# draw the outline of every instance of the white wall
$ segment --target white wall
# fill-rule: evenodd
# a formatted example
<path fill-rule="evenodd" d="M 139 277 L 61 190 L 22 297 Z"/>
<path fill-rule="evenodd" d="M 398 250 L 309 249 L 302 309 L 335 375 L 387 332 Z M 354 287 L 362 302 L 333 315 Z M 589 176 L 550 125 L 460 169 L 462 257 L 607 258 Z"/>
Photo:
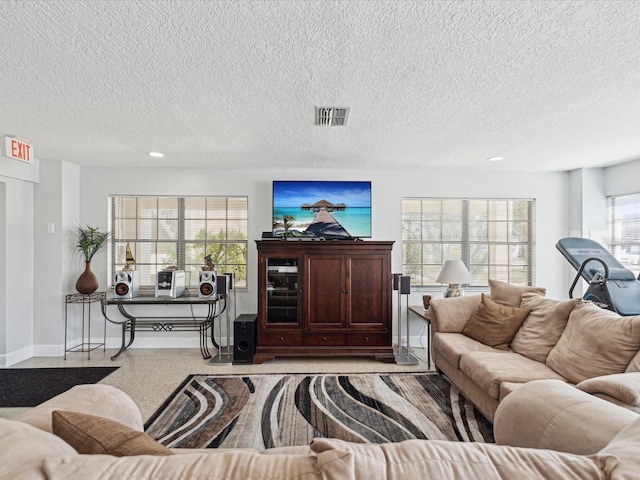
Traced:
<path fill-rule="evenodd" d="M 0 248 L 4 256 L 4 268 L 2 272 L 4 279 L 4 321 L 0 322 L 4 331 L 4 347 L 0 354 L 0 365 L 9 365 L 33 356 L 33 338 L 34 266 L 33 255 L 34 243 L 33 220 L 33 183 L 6 177 L 0 177 L 0 182 L 4 183 L 4 225 L 2 229 L 4 248 Z"/>
<path fill-rule="evenodd" d="M 604 193 L 608 196 L 640 193 L 640 160 L 630 162 L 606 168 L 604 175 Z"/>
<path fill-rule="evenodd" d="M 0 180 L 0 272 L 3 276 L 4 281 L 0 285 L 0 367 L 6 366 L 7 340 L 6 332 L 7 326 L 7 287 L 6 276 L 7 272 L 6 267 L 7 254 L 6 243 L 6 218 L 7 204 L 6 183 Z"/>
<path fill-rule="evenodd" d="M 35 260 L 36 264 L 34 317 L 35 329 L 34 336 L 35 356 L 54 356 L 63 354 L 65 295 L 74 292 L 73 278 L 75 261 L 70 243 L 70 233 L 79 218 L 79 167 L 64 161 L 41 161 L 40 168 L 42 182 L 35 187 L 34 194 L 36 207 L 34 216 L 35 240 Z M 75 345 L 81 335 L 80 315 L 76 308 L 71 306 L 69 312 L 70 321 L 69 338 Z M 54 228 L 52 233 L 47 231 L 48 224 Z"/>
<path fill-rule="evenodd" d="M 608 248 L 609 237 L 608 226 L 608 204 L 606 199 L 604 182 L 605 174 L 605 168 L 587 168 L 574 170 L 569 173 L 569 227 L 568 236 L 588 238 L 593 240 Z M 574 297 L 582 296 L 587 287 L 587 283 L 583 280 L 578 282 L 573 292 Z M 568 286 L 567 291 L 574 280 L 577 272 L 572 267 L 567 267 L 565 278 Z"/>
<path fill-rule="evenodd" d="M 33 191 L 34 184 L 39 181 L 39 163 L 37 159 L 31 164 L 0 156 L 0 195 L 1 199 L 0 226 L 0 274 L 2 278 L 0 298 L 0 367 L 9 365 L 33 356 L 33 344 L 34 318 L 33 314 L 34 268 L 33 254 L 34 242 L 33 219 L 34 212 Z"/>
<path fill-rule="evenodd" d="M 107 207 L 109 194 L 168 195 L 246 195 L 249 199 L 249 227 L 248 286 L 247 291 L 237 293 L 238 313 L 257 313 L 257 253 L 254 241 L 271 228 L 271 184 L 274 179 L 289 180 L 323 179 L 332 180 L 372 180 L 372 232 L 374 240 L 392 240 L 396 242 L 393 250 L 392 271 L 402 272 L 401 203 L 403 197 L 443 196 L 448 197 L 515 198 L 532 198 L 536 200 L 537 231 L 536 236 L 536 284 L 547 287 L 549 297 L 565 298 L 568 287 L 566 280 L 566 262 L 555 248 L 555 242 L 568 234 L 567 216 L 565 208 L 568 196 L 568 175 L 564 173 L 484 173 L 472 171 L 452 172 L 446 169 L 413 171 L 295 170 L 249 170 L 165 169 L 119 169 L 83 167 L 80 173 L 80 218 L 82 223 L 108 229 Z M 101 288 L 107 284 L 107 255 L 98 254 L 93 267 L 101 282 Z M 411 293 L 410 303 L 420 305 L 423 291 Z M 411 327 L 412 334 L 418 335 L 422 330 L 422 322 L 414 320 Z M 110 327 L 110 347 L 117 343 L 117 331 Z M 134 345 L 141 346 L 146 343 L 137 339 Z M 437 289 L 433 292 L 436 297 L 441 295 L 441 289 Z M 162 342 L 170 341 L 164 333 Z"/>

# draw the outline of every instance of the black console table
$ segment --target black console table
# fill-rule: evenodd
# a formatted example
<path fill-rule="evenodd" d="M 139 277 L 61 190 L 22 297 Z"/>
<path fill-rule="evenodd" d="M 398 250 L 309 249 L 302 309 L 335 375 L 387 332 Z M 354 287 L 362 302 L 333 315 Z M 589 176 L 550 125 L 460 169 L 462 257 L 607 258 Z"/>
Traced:
<path fill-rule="evenodd" d="M 102 311 L 107 321 L 122 326 L 122 344 L 120 350 L 110 358 L 114 360 L 134 342 L 136 331 L 154 331 L 158 332 L 185 331 L 198 331 L 200 335 L 200 348 L 204 359 L 211 358 L 208 348 L 208 339 L 207 330 L 212 327 L 215 314 L 217 300 L 202 298 L 195 296 L 184 296 L 176 298 L 165 296 L 160 297 L 142 296 L 131 298 L 116 298 L 112 296 L 102 299 Z M 127 307 L 144 305 L 150 306 L 207 305 L 207 315 L 175 316 L 138 316 L 126 310 Z M 110 304 L 117 306 L 119 312 L 125 320 L 114 320 L 107 315 L 107 308 Z M 129 331 L 129 338 L 128 343 L 125 336 Z"/>

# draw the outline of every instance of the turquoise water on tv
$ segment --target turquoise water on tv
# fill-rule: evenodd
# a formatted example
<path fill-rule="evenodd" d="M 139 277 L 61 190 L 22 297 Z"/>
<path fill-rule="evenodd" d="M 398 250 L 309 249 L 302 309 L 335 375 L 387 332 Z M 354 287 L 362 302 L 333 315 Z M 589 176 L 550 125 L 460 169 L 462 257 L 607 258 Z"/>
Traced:
<path fill-rule="evenodd" d="M 343 211 L 336 211 L 331 213 L 334 219 L 341 224 L 351 237 L 371 237 L 371 208 L 359 207 L 348 207 Z M 273 215 L 280 218 L 284 215 L 291 215 L 295 218 L 294 227 L 302 231 L 312 222 L 315 216 L 314 212 L 303 210 L 299 207 L 283 208 L 276 207 L 273 211 Z"/>

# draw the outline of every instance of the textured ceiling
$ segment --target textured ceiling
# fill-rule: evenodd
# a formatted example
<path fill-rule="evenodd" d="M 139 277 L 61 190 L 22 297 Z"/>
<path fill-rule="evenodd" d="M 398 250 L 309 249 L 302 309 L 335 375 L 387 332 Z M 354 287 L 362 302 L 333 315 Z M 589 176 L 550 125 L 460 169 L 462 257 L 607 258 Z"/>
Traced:
<path fill-rule="evenodd" d="M 513 170 L 560 170 L 604 166 L 640 158 L 640 2 L 634 1 L 241 1 L 4 1 L 0 2 L 0 135 L 17 135 L 32 142 L 37 158 L 65 160 L 82 165 L 266 168 L 411 169 L 419 167 L 457 166 Z M 315 106 L 351 107 L 347 127 L 315 127 Z M 164 151 L 163 159 L 149 158 L 148 151 Z M 503 162 L 489 163 L 487 157 L 504 156 Z"/>

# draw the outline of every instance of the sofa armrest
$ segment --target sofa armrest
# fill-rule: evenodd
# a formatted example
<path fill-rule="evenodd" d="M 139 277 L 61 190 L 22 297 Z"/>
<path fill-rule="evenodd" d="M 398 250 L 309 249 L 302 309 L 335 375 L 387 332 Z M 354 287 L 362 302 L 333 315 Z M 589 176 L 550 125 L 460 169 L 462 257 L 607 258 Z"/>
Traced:
<path fill-rule="evenodd" d="M 429 310 L 432 327 L 432 332 L 455 333 L 461 333 L 464 328 L 470 319 L 477 310 L 481 302 L 481 295 L 474 295 L 449 298 L 433 299 L 430 304 Z"/>
<path fill-rule="evenodd" d="M 558 380 L 535 380 L 527 383 L 506 396 L 498 406 L 495 416 L 494 433 L 496 443 L 513 446 L 548 449 L 583 455 L 596 453 L 607 444 L 618 432 L 638 418 L 638 414 L 609 402 L 586 393 L 571 385 Z"/>
<path fill-rule="evenodd" d="M 583 381 L 576 385 L 576 388 L 590 394 L 601 396 L 601 398 L 611 397 L 616 400 L 619 405 L 633 409 L 640 408 L 640 372 L 626 373 L 607 375 L 591 378 Z"/>
<path fill-rule="evenodd" d="M 66 410 L 95 415 L 114 420 L 140 431 L 144 431 L 144 424 L 140 410 L 134 402 L 127 394 L 115 387 L 103 384 L 89 384 L 85 385 L 78 385 L 15 417 L 14 419 L 31 425 L 45 431 L 52 432 L 52 411 L 57 410 Z"/>

